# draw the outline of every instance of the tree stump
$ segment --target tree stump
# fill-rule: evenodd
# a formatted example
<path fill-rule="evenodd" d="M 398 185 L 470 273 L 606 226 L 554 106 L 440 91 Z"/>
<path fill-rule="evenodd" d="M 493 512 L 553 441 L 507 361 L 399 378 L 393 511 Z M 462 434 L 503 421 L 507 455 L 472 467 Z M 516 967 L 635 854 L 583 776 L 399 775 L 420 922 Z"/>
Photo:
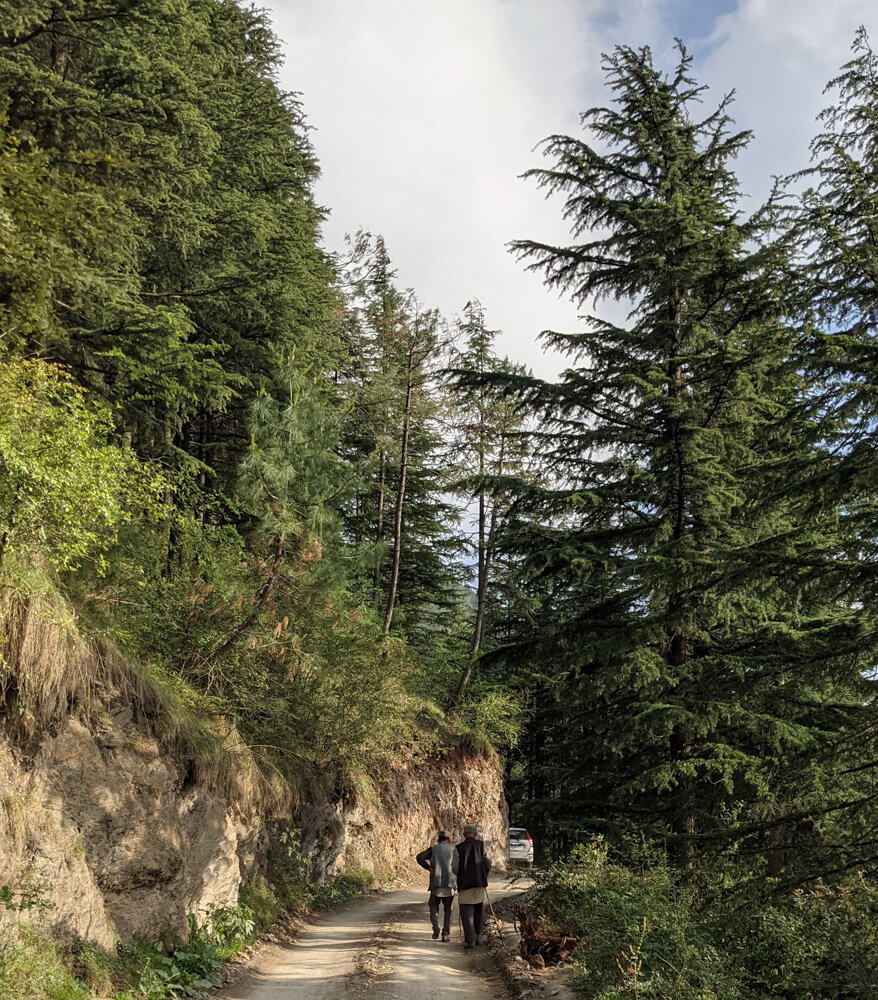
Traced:
<path fill-rule="evenodd" d="M 519 945 L 520 954 L 533 968 L 543 968 L 549 965 L 557 965 L 571 956 L 578 946 L 580 939 L 547 926 L 543 917 L 528 914 L 521 904 L 516 902 L 513 907 L 513 912 L 521 937 Z"/>

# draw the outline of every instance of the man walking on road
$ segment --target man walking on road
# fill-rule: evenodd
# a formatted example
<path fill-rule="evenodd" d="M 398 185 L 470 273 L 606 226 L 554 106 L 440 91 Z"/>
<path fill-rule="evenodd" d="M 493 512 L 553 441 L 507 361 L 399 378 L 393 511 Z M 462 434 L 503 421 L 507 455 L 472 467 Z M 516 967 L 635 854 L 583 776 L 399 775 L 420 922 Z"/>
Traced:
<path fill-rule="evenodd" d="M 476 838 L 477 832 L 475 826 L 464 826 L 464 839 L 456 848 L 459 857 L 458 868 L 458 904 L 465 937 L 465 947 L 470 950 L 478 943 L 483 924 L 483 909 L 491 864 L 484 842 Z"/>
<path fill-rule="evenodd" d="M 430 884 L 429 911 L 433 932 L 433 940 L 440 937 L 438 914 L 440 901 L 444 909 L 444 920 L 441 934 L 443 943 L 449 941 L 453 898 L 457 883 L 456 878 L 458 870 L 458 852 L 450 843 L 449 837 L 445 831 L 438 831 L 436 844 L 415 856 L 417 863 L 430 872 Z"/>

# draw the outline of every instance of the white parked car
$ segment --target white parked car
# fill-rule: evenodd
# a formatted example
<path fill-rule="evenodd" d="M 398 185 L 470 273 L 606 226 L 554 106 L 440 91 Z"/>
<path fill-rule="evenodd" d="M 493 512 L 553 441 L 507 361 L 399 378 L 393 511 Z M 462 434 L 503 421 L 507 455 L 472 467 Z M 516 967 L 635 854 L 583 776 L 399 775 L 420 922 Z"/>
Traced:
<path fill-rule="evenodd" d="M 533 864 L 534 856 L 534 842 L 529 832 L 523 828 L 509 827 L 509 836 L 508 858 L 511 863 L 521 864 L 528 867 Z"/>

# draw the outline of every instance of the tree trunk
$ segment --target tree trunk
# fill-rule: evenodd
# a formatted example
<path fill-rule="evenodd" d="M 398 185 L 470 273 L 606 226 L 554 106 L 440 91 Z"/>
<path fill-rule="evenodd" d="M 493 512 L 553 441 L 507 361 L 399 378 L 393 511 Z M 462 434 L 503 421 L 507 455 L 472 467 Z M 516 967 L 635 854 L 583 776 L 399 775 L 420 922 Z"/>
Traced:
<path fill-rule="evenodd" d="M 670 858 L 678 868 L 691 871 L 694 861 L 694 837 L 696 830 L 695 812 L 696 798 L 693 776 L 683 774 L 679 778 L 672 795 L 670 810 L 670 824 L 673 837 L 670 849 Z M 677 543 L 682 539 L 685 529 L 686 489 L 685 464 L 679 421 L 675 416 L 673 431 L 675 482 L 670 504 L 673 528 L 672 537 Z M 668 304 L 673 330 L 668 367 L 668 393 L 677 403 L 682 400 L 684 388 L 683 367 L 680 358 L 682 343 L 682 298 L 678 288 Z M 674 668 L 681 668 L 688 662 L 690 655 L 689 643 L 686 635 L 679 630 L 680 604 L 678 596 L 671 596 L 668 607 L 670 623 L 674 630 L 668 640 L 667 662 Z M 685 767 L 693 756 L 695 735 L 690 726 L 680 723 L 674 726 L 669 739 L 669 753 L 672 761 Z"/>
<path fill-rule="evenodd" d="M 688 871 L 693 867 L 695 854 L 694 837 L 696 832 L 695 811 L 695 788 L 692 776 L 683 774 L 678 779 L 672 795 L 670 811 L 670 824 L 673 835 L 670 848 L 670 857 L 675 866 Z M 690 726 L 678 722 L 673 728 L 669 741 L 670 759 L 685 768 L 693 756 L 695 735 Z M 676 632 L 671 638 L 669 646 L 669 662 L 676 667 L 682 667 L 690 657 L 686 636 Z"/>
<path fill-rule="evenodd" d="M 483 488 L 479 494 L 478 563 L 477 598 L 477 610 L 470 653 L 451 703 L 454 708 L 461 704 L 481 647 L 483 635 L 486 602 L 495 533 L 497 512 L 497 498 L 493 498 L 489 525 L 486 536 L 486 495 Z M 505 452 L 505 437 L 501 435 L 501 441 L 497 464 L 497 475 L 503 475 Z M 480 474 L 484 473 L 484 453 L 480 457 Z"/>
<path fill-rule="evenodd" d="M 379 546 L 384 538 L 384 516 L 386 473 L 386 451 L 382 448 L 380 454 L 380 468 L 378 514 L 376 534 L 376 542 Z M 373 601 L 377 602 L 380 590 L 381 574 L 381 560 L 380 555 L 376 562 L 373 578 Z"/>
<path fill-rule="evenodd" d="M 400 457 L 400 468 L 396 502 L 393 553 L 383 632 L 384 636 L 389 633 L 394 613 L 398 584 L 402 542 L 402 526 L 408 464 L 408 448 L 413 381 L 413 365 L 414 345 L 409 355 Z"/>
<path fill-rule="evenodd" d="M 457 707 L 462 703 L 465 691 L 471 677 L 474 665 L 480 648 L 483 628 L 487 579 L 486 569 L 487 559 L 487 550 L 485 533 L 486 519 L 486 506 L 485 491 L 480 489 L 479 496 L 478 544 L 477 609 L 470 651 L 456 690 L 451 701 L 452 707 Z"/>

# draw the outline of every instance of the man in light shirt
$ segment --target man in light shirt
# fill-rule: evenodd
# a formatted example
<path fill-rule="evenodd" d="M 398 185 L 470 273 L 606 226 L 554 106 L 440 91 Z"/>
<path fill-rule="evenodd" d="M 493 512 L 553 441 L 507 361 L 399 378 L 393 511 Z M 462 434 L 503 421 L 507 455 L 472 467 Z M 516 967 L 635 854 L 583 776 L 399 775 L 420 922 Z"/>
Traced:
<path fill-rule="evenodd" d="M 440 932 L 438 917 L 440 902 L 444 909 L 444 918 L 441 936 L 443 942 L 449 941 L 453 898 L 457 886 L 458 856 L 456 848 L 451 845 L 448 834 L 440 829 L 437 834 L 437 844 L 416 855 L 416 860 L 419 865 L 430 872 L 430 884 L 429 911 L 433 932 L 433 939 L 439 938 Z"/>

